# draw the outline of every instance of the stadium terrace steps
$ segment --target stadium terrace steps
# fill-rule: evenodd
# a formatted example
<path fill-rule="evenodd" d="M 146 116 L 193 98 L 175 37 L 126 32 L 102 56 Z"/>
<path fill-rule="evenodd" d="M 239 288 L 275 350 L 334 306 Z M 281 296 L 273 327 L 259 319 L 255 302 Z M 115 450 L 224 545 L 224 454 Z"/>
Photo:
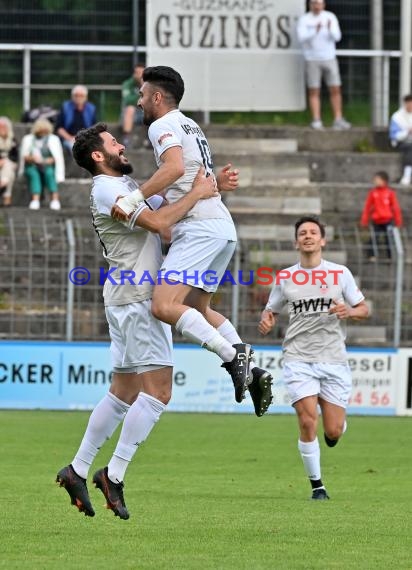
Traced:
<path fill-rule="evenodd" d="M 235 215 L 246 214 L 250 217 L 251 215 L 268 214 L 276 214 L 299 215 L 309 212 L 316 214 L 321 214 L 321 202 L 319 197 L 301 197 L 255 196 L 251 197 L 247 196 L 237 196 L 234 194 L 225 197 L 225 202 L 231 213 Z"/>
<path fill-rule="evenodd" d="M 294 228 L 289 225 L 270 224 L 268 225 L 260 225 L 256 226 L 246 225 L 237 225 L 237 231 L 238 239 L 246 241 L 277 241 L 290 243 L 294 243 Z M 334 229 L 331 225 L 326 228 L 326 236 L 329 241 L 333 241 L 334 235 Z"/>
<path fill-rule="evenodd" d="M 232 137 L 222 138 L 208 137 L 209 146 L 214 156 L 217 154 L 225 154 L 229 153 L 231 156 L 259 154 L 295 153 L 298 149 L 297 141 L 293 139 L 243 138 Z"/>
<path fill-rule="evenodd" d="M 332 152 L 342 151 L 348 152 L 363 148 L 370 150 L 388 151 L 390 148 L 387 129 L 372 129 L 368 127 L 354 127 L 347 131 L 337 131 L 327 128 L 323 131 L 315 131 L 309 127 L 295 126 L 255 125 L 232 125 L 214 124 L 212 125 L 201 125 L 207 137 L 211 139 L 218 138 L 227 138 L 231 139 L 244 138 L 293 139 L 297 140 L 299 151 Z"/>
<path fill-rule="evenodd" d="M 308 126 L 289 126 L 249 124 L 239 125 L 213 124 L 207 125 L 200 123 L 200 125 L 206 135 L 210 139 L 275 139 L 279 140 L 290 139 L 296 140 L 300 151 L 318 151 L 322 152 L 351 151 L 361 147 L 368 149 L 374 149 L 384 151 L 390 150 L 387 129 L 372 129 L 368 127 L 354 127 L 347 131 L 337 131 L 327 128 L 323 131 L 315 131 Z M 18 141 L 30 130 L 30 125 L 23 123 L 14 123 L 14 131 Z M 133 147 L 137 149 L 141 145 L 144 133 L 142 128 L 136 127 L 133 138 Z M 108 123 L 108 130 L 121 141 L 121 129 L 119 123 Z"/>
<path fill-rule="evenodd" d="M 261 265 L 280 268 L 281 267 L 287 267 L 296 264 L 298 261 L 298 254 L 291 246 L 289 250 L 253 250 L 248 252 L 248 257 L 251 264 Z M 340 264 L 347 264 L 347 252 L 338 250 L 328 250 L 327 259 L 332 262 Z"/>
<path fill-rule="evenodd" d="M 393 152 L 378 152 L 370 153 L 348 152 L 332 152 L 328 153 L 324 152 L 320 153 L 316 152 L 303 152 L 298 154 L 302 159 L 306 156 L 308 168 L 310 169 L 310 180 L 314 182 L 351 183 L 366 183 L 371 184 L 373 176 L 378 170 L 383 170 L 387 171 L 392 182 L 400 180 L 401 174 L 401 158 L 399 153 Z"/>
<path fill-rule="evenodd" d="M 347 332 L 347 343 L 376 344 L 385 344 L 388 340 L 386 327 L 377 325 L 373 326 L 366 325 L 362 324 L 363 325 L 348 325 L 346 330 Z"/>

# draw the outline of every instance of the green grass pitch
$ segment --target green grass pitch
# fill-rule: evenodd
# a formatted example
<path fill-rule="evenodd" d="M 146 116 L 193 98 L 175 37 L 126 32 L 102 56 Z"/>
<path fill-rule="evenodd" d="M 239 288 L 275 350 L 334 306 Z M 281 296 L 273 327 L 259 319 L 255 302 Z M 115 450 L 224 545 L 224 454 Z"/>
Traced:
<path fill-rule="evenodd" d="M 323 476 L 331 501 L 310 502 L 310 491 L 297 450 L 296 418 L 292 416 L 268 416 L 259 419 L 248 415 L 165 414 L 135 458 L 126 476 L 125 497 L 132 518 L 124 522 L 103 507 L 104 499 L 100 492 L 89 485 L 91 499 L 96 511 L 95 518 L 87 518 L 71 506 L 67 493 L 54 483 L 56 472 L 73 458 L 87 421 L 88 412 L 31 412 L 1 411 L 0 418 L 1 462 L 0 568 L 75 569 L 80 568 L 158 570 L 251 569 L 412 569 L 412 418 L 350 417 L 348 431 L 335 449 L 327 449 L 321 438 Z M 102 450 L 91 471 L 106 464 L 115 443 L 115 437 Z"/>

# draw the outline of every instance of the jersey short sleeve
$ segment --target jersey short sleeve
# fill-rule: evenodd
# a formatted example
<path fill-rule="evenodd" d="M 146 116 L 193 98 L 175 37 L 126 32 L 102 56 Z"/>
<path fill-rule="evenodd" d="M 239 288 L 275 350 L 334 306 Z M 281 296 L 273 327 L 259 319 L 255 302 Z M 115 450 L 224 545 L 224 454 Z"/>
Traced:
<path fill-rule="evenodd" d="M 111 217 L 111 210 L 116 201 L 119 196 L 128 194 L 129 190 L 127 190 L 123 187 L 114 183 L 110 177 L 100 179 L 95 185 L 93 191 L 93 200 L 96 211 L 99 214 Z M 134 223 L 142 211 L 150 208 L 143 199 L 136 209 L 133 215 L 133 223 Z M 117 222 L 132 230 L 140 229 L 138 226 L 130 227 L 130 220 L 120 221 Z"/>
<path fill-rule="evenodd" d="M 287 301 L 284 296 L 282 286 L 281 284 L 275 284 L 272 289 L 267 303 L 265 309 L 272 312 L 276 314 L 280 313 Z"/>
<path fill-rule="evenodd" d="M 177 128 L 171 121 L 166 121 L 156 120 L 150 127 L 148 133 L 149 138 L 155 151 L 159 157 L 169 148 L 177 146 L 182 147 L 183 145 L 182 137 Z"/>
<path fill-rule="evenodd" d="M 351 272 L 347 267 L 343 267 L 342 286 L 342 290 L 343 296 L 346 302 L 353 307 L 358 304 L 364 300 L 364 296 L 359 289 Z"/>

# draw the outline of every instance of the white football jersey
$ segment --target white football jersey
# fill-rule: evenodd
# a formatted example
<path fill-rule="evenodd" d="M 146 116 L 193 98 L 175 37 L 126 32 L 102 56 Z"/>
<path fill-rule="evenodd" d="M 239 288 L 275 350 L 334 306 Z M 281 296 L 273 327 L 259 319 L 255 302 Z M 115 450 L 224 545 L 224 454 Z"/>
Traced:
<path fill-rule="evenodd" d="M 213 174 L 213 162 L 210 149 L 206 138 L 202 130 L 195 121 L 187 117 L 176 108 L 154 122 L 149 127 L 148 135 L 154 149 L 155 158 L 158 166 L 162 163 L 160 157 L 168 149 L 175 146 L 182 147 L 185 172 L 183 176 L 173 183 L 167 190 L 166 198 L 171 203 L 175 202 L 190 190 L 194 179 L 200 167 L 204 166 L 207 175 Z M 184 219 L 224 219 L 232 221 L 230 214 L 220 196 L 200 201 L 188 212 Z"/>
<path fill-rule="evenodd" d="M 106 277 L 103 290 L 104 301 L 106 306 L 122 305 L 136 302 L 151 298 L 153 286 L 157 278 L 157 273 L 162 261 L 160 239 L 158 235 L 138 227 L 130 230 L 127 222 L 117 221 L 110 217 L 111 208 L 119 195 L 126 195 L 139 188 L 137 183 L 127 175 L 117 177 L 102 175 L 94 176 L 90 199 L 90 206 L 93 218 L 93 224 L 98 235 L 103 248 L 103 255 L 109 265 L 109 270 L 101 270 L 101 278 Z M 147 201 L 142 200 L 138 210 L 142 211 L 151 207 Z"/>
<path fill-rule="evenodd" d="M 346 329 L 346 322 L 338 319 L 335 314 L 329 314 L 329 310 L 334 306 L 334 302 L 346 302 L 353 307 L 365 299 L 358 287 L 350 270 L 345 266 L 323 260 L 318 267 L 311 269 L 304 268 L 297 264 L 277 273 L 275 284 L 272 288 L 266 309 L 278 314 L 286 303 L 289 315 L 289 322 L 283 344 L 284 360 L 298 360 L 308 362 L 342 363 L 347 361 L 345 345 Z"/>

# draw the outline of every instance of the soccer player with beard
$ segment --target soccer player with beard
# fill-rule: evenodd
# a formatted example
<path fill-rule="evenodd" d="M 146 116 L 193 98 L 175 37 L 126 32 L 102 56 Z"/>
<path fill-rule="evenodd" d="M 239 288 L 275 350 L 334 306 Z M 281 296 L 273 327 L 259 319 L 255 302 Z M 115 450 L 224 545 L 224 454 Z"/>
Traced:
<path fill-rule="evenodd" d="M 174 272 L 172 284 L 170 278 L 155 285 L 152 304 L 152 312 L 158 319 L 175 326 L 178 332 L 191 341 L 217 354 L 223 361 L 222 365 L 231 375 L 235 389 L 235 400 L 240 403 L 249 389 L 257 416 L 262 416 L 267 410 L 272 400 L 271 388 L 272 380 L 270 373 L 254 365 L 250 344 L 243 343 L 232 323 L 226 317 L 210 308 L 211 297 L 217 289 L 236 247 L 237 238 L 234 223 L 219 195 L 195 205 L 189 213 L 173 227 L 171 246 L 161 268 L 162 273 Z M 189 191 L 197 171 L 203 164 L 207 175 L 214 176 L 211 152 L 206 138 L 199 125 L 182 113 L 178 107 L 184 93 L 184 83 L 179 73 L 169 66 L 148 67 L 144 70 L 138 105 L 143 109 L 143 121 L 149 128 L 148 135 L 154 149 L 158 169 L 150 179 L 140 186 L 140 190 L 146 198 L 165 190 L 167 200 L 172 204 Z M 139 202 L 139 196 L 132 194 L 119 200 L 111 214 L 117 219 L 127 219 Z M 230 163 L 217 174 L 216 179 L 219 190 L 233 190 L 237 184 L 238 171 L 231 171 Z M 208 279 L 211 273 L 214 280 Z"/>
<path fill-rule="evenodd" d="M 218 194 L 214 182 L 199 171 L 189 192 L 173 204 L 159 208 L 165 200 L 157 195 L 145 201 L 143 194 L 131 219 L 126 222 L 115 221 L 109 213 L 118 196 L 139 191 L 136 182 L 128 176 L 133 170 L 124 153 L 124 148 L 107 130 L 106 125 L 100 123 L 77 134 L 73 149 L 73 155 L 77 163 L 92 174 L 93 180 L 90 202 L 94 226 L 101 242 L 104 256 L 109 265 L 110 276 L 104 284 L 103 293 L 111 343 L 110 349 L 113 366 L 112 382 L 108 394 L 97 404 L 90 417 L 82 442 L 71 464 L 61 469 L 57 475 L 57 482 L 67 490 L 74 505 L 87 516 L 94 516 L 95 512 L 90 501 L 86 481 L 91 464 L 104 442 L 111 437 L 118 425 L 122 422 L 122 430 L 109 465 L 93 474 L 93 482 L 104 494 L 109 508 L 122 519 L 130 518 L 123 496 L 123 481 L 126 470 L 138 448 L 146 439 L 170 400 L 172 385 L 172 339 L 170 326 L 154 318 L 151 311 L 152 286 L 149 279 L 142 278 L 149 273 L 154 283 L 162 260 L 159 232 L 181 219 L 201 199 L 208 199 Z"/>
<path fill-rule="evenodd" d="M 300 433 L 298 447 L 304 466 L 312 487 L 312 500 L 330 499 L 321 480 L 320 451 L 317 435 L 318 417 L 318 404 L 321 408 L 325 442 L 330 447 L 334 447 L 346 428 L 346 407 L 351 394 L 352 380 L 345 347 L 345 330 L 341 323 L 349 319 L 364 319 L 368 317 L 368 307 L 348 268 L 322 259 L 322 249 L 325 245 L 325 228 L 316 216 L 304 216 L 295 223 L 296 248 L 299 253 L 299 263 L 279 272 L 259 324 L 259 333 L 266 335 L 271 331 L 283 306 L 287 304 L 289 315 L 289 323 L 283 343 L 283 378 L 298 419 Z"/>

